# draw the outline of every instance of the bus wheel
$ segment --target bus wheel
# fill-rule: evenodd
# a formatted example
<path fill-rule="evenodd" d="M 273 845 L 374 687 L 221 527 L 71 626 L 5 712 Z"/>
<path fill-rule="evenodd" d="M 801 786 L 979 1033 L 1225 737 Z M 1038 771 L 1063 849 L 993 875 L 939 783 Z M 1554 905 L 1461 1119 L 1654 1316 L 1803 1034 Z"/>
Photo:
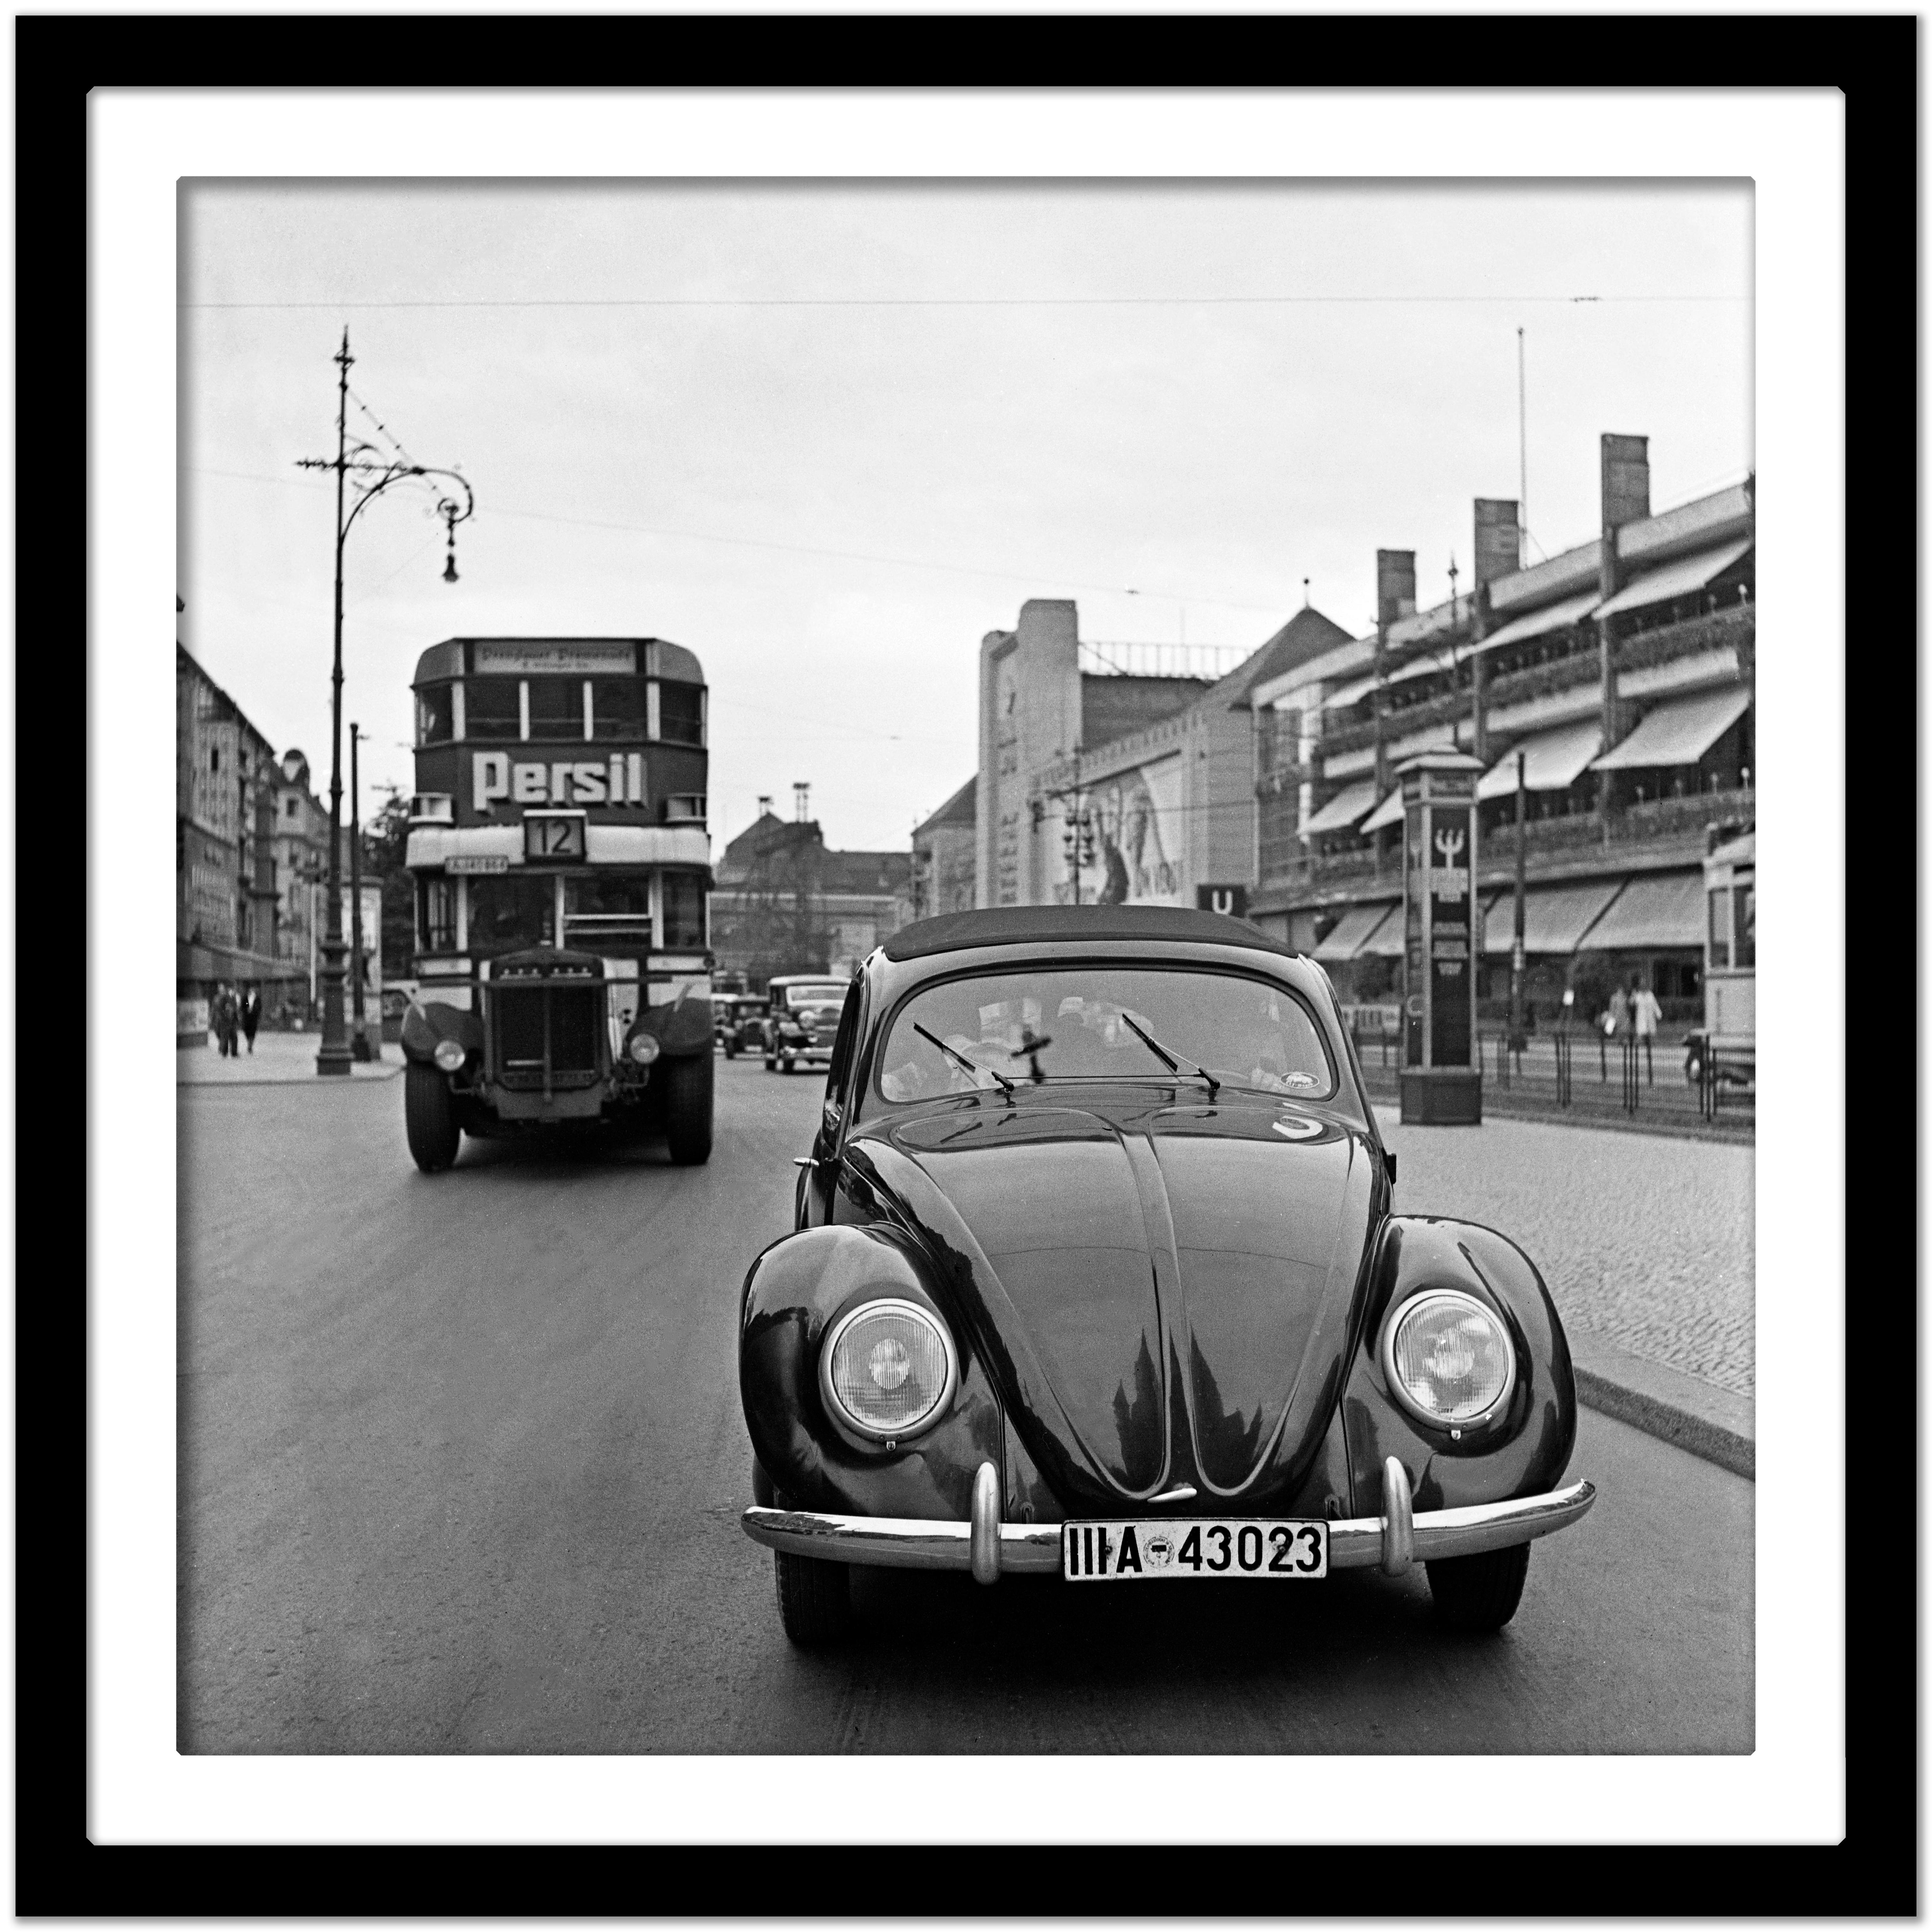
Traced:
<path fill-rule="evenodd" d="M 672 1162 L 679 1165 L 702 1165 L 709 1160 L 712 1143 L 714 1062 L 709 1054 L 669 1060 L 664 1064 L 667 1146 Z"/>
<path fill-rule="evenodd" d="M 411 1155 L 421 1170 L 429 1174 L 450 1167 L 454 1162 L 460 1144 L 460 1134 L 447 1077 L 436 1068 L 411 1063 L 405 1070 L 404 1101 L 406 1133 Z"/>

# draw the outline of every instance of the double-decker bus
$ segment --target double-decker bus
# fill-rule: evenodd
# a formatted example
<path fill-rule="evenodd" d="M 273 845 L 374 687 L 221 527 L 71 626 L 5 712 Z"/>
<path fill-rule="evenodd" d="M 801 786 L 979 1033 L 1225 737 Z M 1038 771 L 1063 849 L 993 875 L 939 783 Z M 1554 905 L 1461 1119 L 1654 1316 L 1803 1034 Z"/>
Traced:
<path fill-rule="evenodd" d="M 707 930 L 706 692 L 700 662 L 690 650 L 657 638 L 452 638 L 423 652 L 415 674 L 416 789 L 411 808 L 406 862 L 416 882 L 417 996 L 403 1025 L 406 1122 L 412 1156 L 426 1172 L 451 1166 L 465 1133 L 486 1136 L 596 1123 L 664 1137 L 674 1162 L 702 1162 L 710 1151 L 712 1089 L 711 984 Z"/>

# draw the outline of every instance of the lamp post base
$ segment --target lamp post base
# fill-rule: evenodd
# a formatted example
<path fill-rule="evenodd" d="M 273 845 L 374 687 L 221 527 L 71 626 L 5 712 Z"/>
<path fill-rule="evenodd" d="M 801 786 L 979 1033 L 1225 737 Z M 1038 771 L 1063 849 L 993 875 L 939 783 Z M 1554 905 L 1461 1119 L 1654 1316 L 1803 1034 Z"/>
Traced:
<path fill-rule="evenodd" d="M 349 1076 L 352 1070 L 352 1056 L 348 1042 L 344 1040 L 332 1042 L 326 1040 L 316 1055 L 316 1068 L 319 1076 Z"/>
<path fill-rule="evenodd" d="M 1400 1074 L 1400 1119 L 1402 1124 L 1480 1124 L 1482 1118 L 1482 1075 L 1479 1068 L 1403 1068 Z"/>

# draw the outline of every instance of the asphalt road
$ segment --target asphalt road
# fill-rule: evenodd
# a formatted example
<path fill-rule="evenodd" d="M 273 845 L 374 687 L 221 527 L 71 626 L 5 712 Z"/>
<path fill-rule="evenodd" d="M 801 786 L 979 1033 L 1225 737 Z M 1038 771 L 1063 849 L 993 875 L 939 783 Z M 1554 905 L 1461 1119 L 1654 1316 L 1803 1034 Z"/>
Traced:
<path fill-rule="evenodd" d="M 1601 1493 L 1584 1522 L 1536 1546 L 1522 1609 L 1499 1637 L 1453 1638 L 1433 1626 L 1425 1582 L 1348 1572 L 1304 1590 L 1075 1592 L 1052 1580 L 862 1574 L 858 1640 L 823 1656 L 793 1652 L 778 1628 L 770 1558 L 738 1528 L 749 1475 L 732 1346 L 738 1288 L 751 1258 L 788 1226 L 796 1154 L 806 1147 L 821 1082 L 719 1062 L 718 1144 L 708 1168 L 676 1170 L 652 1152 L 536 1152 L 471 1142 L 453 1172 L 418 1175 L 404 1144 L 400 1082 L 181 1090 L 179 1748 L 190 1753 L 1748 1752 L 1753 1746 L 1752 1484 L 1586 1410 L 1574 1465 Z"/>

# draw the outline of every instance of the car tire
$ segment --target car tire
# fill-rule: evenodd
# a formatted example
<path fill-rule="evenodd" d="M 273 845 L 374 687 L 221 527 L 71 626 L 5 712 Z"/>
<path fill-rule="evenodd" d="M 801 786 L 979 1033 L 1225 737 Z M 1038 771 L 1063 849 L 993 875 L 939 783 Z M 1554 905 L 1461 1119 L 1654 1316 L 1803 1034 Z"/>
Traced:
<path fill-rule="evenodd" d="M 735 1044 L 728 1042 L 724 1046 L 724 1056 L 728 1060 L 735 1058 L 738 1050 Z"/>
<path fill-rule="evenodd" d="M 713 1131 L 714 1064 L 709 1054 L 664 1061 L 667 1148 L 674 1165 L 703 1165 L 708 1160 L 712 1150 Z"/>
<path fill-rule="evenodd" d="M 1492 1633 L 1508 1623 L 1518 1609 L 1526 1576 L 1530 1545 L 1526 1542 L 1488 1552 L 1428 1562 L 1425 1567 L 1438 1618 L 1450 1629 L 1467 1633 Z"/>
<path fill-rule="evenodd" d="M 783 1066 L 783 1072 L 788 1076 L 796 1071 L 796 1061 L 788 1058 L 784 1061 Z"/>
<path fill-rule="evenodd" d="M 776 1588 L 781 1621 L 786 1636 L 794 1646 L 802 1648 L 820 1648 L 836 1642 L 849 1630 L 852 1620 L 849 1566 L 776 1550 L 773 1552 Z"/>
<path fill-rule="evenodd" d="M 438 1172 L 453 1166 L 460 1148 L 461 1136 L 447 1076 L 436 1068 L 411 1063 L 405 1069 L 404 1103 L 406 1133 L 410 1150 L 418 1168 L 427 1174 Z"/>
<path fill-rule="evenodd" d="M 776 1071 L 777 1062 L 775 1058 L 766 1057 L 764 1061 L 764 1070 L 769 1072 Z"/>

